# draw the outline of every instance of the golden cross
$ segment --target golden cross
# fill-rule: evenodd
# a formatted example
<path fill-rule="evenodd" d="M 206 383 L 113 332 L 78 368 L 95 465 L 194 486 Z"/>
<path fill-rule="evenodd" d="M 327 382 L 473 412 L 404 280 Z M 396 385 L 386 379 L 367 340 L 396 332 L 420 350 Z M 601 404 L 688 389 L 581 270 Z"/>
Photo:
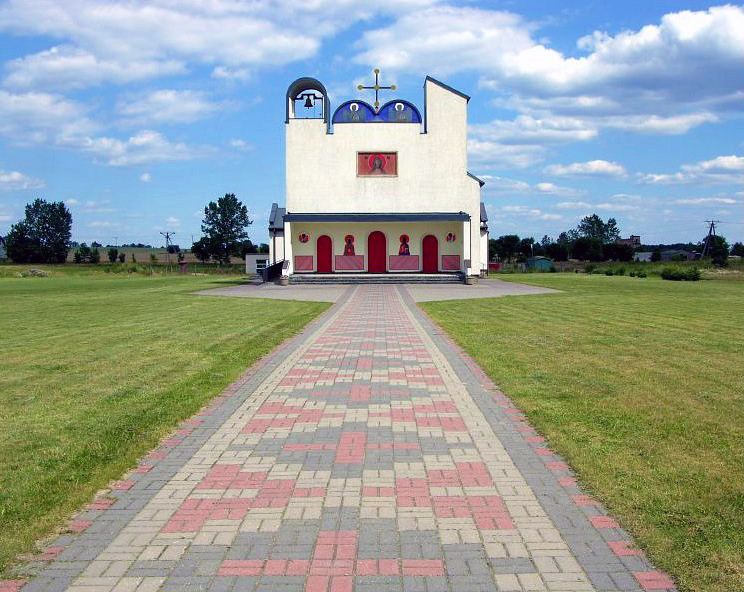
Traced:
<path fill-rule="evenodd" d="M 375 78 L 375 82 L 373 86 L 367 86 L 360 84 L 357 86 L 358 90 L 362 90 L 367 89 L 375 91 L 375 99 L 374 106 L 376 110 L 379 109 L 379 91 L 385 89 L 396 90 L 396 85 L 384 86 L 379 85 L 379 75 L 380 71 L 378 67 L 374 69 Z"/>

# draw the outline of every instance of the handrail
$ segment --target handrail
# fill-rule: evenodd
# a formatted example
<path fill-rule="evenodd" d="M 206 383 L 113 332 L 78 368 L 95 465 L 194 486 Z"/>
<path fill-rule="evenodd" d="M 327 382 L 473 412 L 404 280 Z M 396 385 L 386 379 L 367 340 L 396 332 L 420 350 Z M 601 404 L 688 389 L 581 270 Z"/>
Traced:
<path fill-rule="evenodd" d="M 275 280 L 281 276 L 285 261 L 283 260 L 275 263 L 263 269 L 261 273 L 262 275 L 263 282 L 267 282 Z"/>

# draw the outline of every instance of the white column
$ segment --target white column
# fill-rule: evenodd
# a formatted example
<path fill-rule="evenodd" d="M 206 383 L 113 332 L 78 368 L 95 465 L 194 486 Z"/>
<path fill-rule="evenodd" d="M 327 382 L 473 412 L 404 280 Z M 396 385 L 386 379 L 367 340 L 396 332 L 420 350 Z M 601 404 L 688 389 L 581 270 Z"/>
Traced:
<path fill-rule="evenodd" d="M 462 223 L 463 250 L 462 259 L 462 271 L 467 275 L 472 275 L 472 267 L 473 263 L 471 257 L 471 243 L 472 239 L 471 234 L 470 221 L 464 220 Z M 466 261 L 470 260 L 469 266 L 466 266 Z"/>
<path fill-rule="evenodd" d="M 288 221 L 284 221 L 284 254 L 283 258 L 288 262 L 287 275 L 294 273 L 293 265 L 292 244 L 293 239 L 292 234 L 291 223 Z M 283 254 L 279 253 L 277 257 L 281 258 Z"/>

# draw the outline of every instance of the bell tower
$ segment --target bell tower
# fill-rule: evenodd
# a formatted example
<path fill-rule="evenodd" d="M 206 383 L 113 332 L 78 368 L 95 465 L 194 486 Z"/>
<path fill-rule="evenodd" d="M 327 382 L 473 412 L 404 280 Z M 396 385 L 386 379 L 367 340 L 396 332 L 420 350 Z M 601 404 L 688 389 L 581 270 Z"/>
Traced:
<path fill-rule="evenodd" d="M 328 126 L 330 121 L 329 117 L 330 105 L 327 92 L 323 84 L 315 78 L 303 77 L 293 82 L 288 88 L 286 95 L 286 124 L 295 119 L 320 119 Z"/>

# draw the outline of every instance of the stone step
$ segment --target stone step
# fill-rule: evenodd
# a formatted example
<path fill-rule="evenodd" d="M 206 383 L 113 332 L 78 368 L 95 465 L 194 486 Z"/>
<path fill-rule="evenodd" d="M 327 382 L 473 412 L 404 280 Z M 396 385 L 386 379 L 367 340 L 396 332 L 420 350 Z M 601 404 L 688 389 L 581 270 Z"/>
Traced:
<path fill-rule="evenodd" d="M 407 284 L 411 283 L 424 284 L 448 284 L 463 283 L 465 277 L 460 273 L 445 273 L 431 274 L 409 273 L 389 273 L 385 274 L 349 273 L 321 274 L 315 273 L 311 274 L 294 274 L 289 277 L 289 284 Z"/>

